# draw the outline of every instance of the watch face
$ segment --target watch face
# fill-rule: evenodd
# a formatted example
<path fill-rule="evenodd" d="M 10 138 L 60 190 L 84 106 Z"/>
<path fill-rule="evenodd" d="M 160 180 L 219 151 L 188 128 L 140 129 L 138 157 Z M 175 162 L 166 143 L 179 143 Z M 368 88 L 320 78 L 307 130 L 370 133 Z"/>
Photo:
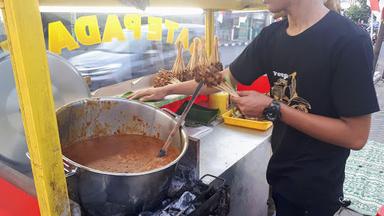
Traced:
<path fill-rule="evenodd" d="M 275 113 L 274 110 L 269 110 L 267 111 L 265 116 L 267 120 L 271 121 L 275 121 L 277 117 L 276 111 Z"/>
<path fill-rule="evenodd" d="M 279 104 L 276 104 L 272 103 L 270 107 L 266 108 L 264 112 L 264 115 L 266 119 L 273 122 L 277 120 L 279 117 L 280 113 Z"/>

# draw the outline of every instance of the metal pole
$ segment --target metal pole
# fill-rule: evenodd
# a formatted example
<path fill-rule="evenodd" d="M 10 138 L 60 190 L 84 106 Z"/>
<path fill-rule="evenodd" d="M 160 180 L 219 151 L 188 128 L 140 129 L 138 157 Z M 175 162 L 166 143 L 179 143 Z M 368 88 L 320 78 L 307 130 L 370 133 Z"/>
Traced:
<path fill-rule="evenodd" d="M 380 18 L 381 23 L 380 21 L 379 31 L 378 33 L 376 42 L 374 46 L 374 60 L 373 65 L 376 72 L 377 69 L 381 69 L 377 66 L 380 66 L 376 63 L 378 63 L 378 58 L 380 55 L 382 45 L 384 37 L 384 24 L 383 13 L 382 16 Z"/>
<path fill-rule="evenodd" d="M 29 152 L 31 156 L 31 163 L 41 216 L 70 216 L 70 210 L 65 178 L 63 168 L 62 156 L 52 93 L 50 75 L 49 71 L 40 13 L 38 0 L 4 0 L 4 17 L 11 57 L 13 70 L 23 122 Z"/>
<path fill-rule="evenodd" d="M 205 32 L 205 36 L 207 55 L 210 56 L 212 52 L 213 48 L 215 31 L 214 24 L 214 10 L 212 9 L 209 9 L 205 10 Z"/>
<path fill-rule="evenodd" d="M 371 40 L 373 37 L 373 25 L 374 27 L 373 22 L 373 15 L 374 17 L 373 12 L 371 12 L 370 23 L 371 21 L 370 26 L 371 24 L 370 28 L 370 32 Z"/>
<path fill-rule="evenodd" d="M 75 12 L 74 12 L 70 14 L 71 18 L 71 33 L 73 38 L 76 38 L 74 27 L 77 17 L 77 13 Z"/>

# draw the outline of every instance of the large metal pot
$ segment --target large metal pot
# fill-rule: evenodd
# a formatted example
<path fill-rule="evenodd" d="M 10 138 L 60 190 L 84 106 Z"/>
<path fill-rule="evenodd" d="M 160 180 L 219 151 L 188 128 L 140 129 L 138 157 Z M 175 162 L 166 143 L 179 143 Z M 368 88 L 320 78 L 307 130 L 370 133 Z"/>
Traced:
<path fill-rule="evenodd" d="M 71 177 L 70 182 L 76 181 L 76 184 L 69 184 L 70 194 L 75 194 L 79 197 L 70 197 L 78 201 L 86 212 L 91 215 L 135 215 L 141 211 L 150 209 L 160 201 L 165 195 L 169 187 L 172 176 L 178 161 L 182 158 L 186 151 L 188 146 L 188 139 L 185 132 L 182 128 L 180 134 L 175 135 L 172 145 L 180 149 L 181 153 L 178 158 L 166 166 L 152 171 L 140 173 L 118 173 L 96 170 L 78 163 L 64 156 L 64 161 L 72 166 L 76 167 L 76 173 Z M 58 109 L 57 114 L 58 125 L 60 134 L 60 139 L 62 147 L 74 141 L 78 141 L 93 137 L 120 134 L 139 134 L 156 137 L 165 140 L 172 128 L 177 123 L 170 115 L 160 110 L 138 102 L 121 99 L 108 98 L 110 99 L 87 99 L 71 103 Z"/>

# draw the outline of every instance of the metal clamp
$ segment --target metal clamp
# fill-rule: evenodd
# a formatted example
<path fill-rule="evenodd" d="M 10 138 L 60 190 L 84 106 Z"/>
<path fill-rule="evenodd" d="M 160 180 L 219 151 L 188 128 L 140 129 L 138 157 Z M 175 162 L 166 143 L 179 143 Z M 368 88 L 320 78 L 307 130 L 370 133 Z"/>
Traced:
<path fill-rule="evenodd" d="M 72 176 L 76 174 L 78 170 L 78 167 L 68 164 L 67 163 L 63 158 L 63 163 L 64 167 L 65 175 L 67 178 Z"/>
<path fill-rule="evenodd" d="M 161 108 L 161 110 L 169 114 L 175 118 L 178 118 L 179 116 L 179 115 L 167 108 Z"/>
<path fill-rule="evenodd" d="M 215 180 L 211 181 L 213 182 L 217 181 L 220 182 L 222 183 L 220 185 L 219 183 L 219 188 L 223 187 L 225 185 L 226 181 L 225 179 L 220 177 L 209 174 L 205 174 L 207 175 L 202 176 L 199 181 L 202 182 L 204 182 L 204 178 L 205 179 L 209 177 Z"/>
<path fill-rule="evenodd" d="M 76 174 L 78 170 L 78 167 L 71 165 L 67 164 L 67 163 L 63 158 L 63 163 L 64 167 L 65 175 L 66 178 L 70 177 Z M 30 156 L 29 152 L 25 152 L 26 156 L 29 160 L 31 160 L 31 156 Z"/>
<path fill-rule="evenodd" d="M 165 112 L 173 117 L 174 117 L 174 118 L 177 122 L 181 116 L 176 113 L 172 111 L 167 108 L 161 108 L 162 111 L 166 111 Z M 181 127 L 184 126 L 185 122 L 185 119 L 181 125 Z"/>

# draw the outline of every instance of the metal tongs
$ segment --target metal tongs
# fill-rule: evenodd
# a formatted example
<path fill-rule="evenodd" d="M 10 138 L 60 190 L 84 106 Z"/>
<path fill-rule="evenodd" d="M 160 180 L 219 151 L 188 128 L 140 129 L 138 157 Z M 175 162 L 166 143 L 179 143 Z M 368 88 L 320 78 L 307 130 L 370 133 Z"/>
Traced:
<path fill-rule="evenodd" d="M 173 137 L 176 133 L 179 128 L 181 127 L 185 120 L 185 119 L 193 104 L 200 92 L 204 84 L 203 82 L 200 82 L 194 92 L 191 98 L 183 112 L 177 119 L 177 123 L 176 124 L 169 135 L 165 143 L 161 149 L 159 153 L 158 157 L 164 157 L 167 153 L 167 151 L 171 143 Z"/>

